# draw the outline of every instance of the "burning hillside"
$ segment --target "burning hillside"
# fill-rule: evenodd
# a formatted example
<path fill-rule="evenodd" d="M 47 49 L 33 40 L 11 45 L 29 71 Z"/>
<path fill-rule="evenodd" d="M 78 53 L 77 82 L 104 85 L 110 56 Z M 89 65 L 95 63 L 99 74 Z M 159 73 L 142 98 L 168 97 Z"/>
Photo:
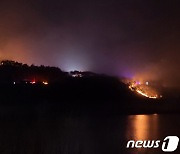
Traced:
<path fill-rule="evenodd" d="M 128 81 L 126 80 L 125 82 L 128 86 L 130 90 L 135 92 L 145 97 L 153 99 L 157 99 L 162 97 L 156 89 L 150 85 L 149 86 L 149 82 L 143 82 L 128 80 Z"/>

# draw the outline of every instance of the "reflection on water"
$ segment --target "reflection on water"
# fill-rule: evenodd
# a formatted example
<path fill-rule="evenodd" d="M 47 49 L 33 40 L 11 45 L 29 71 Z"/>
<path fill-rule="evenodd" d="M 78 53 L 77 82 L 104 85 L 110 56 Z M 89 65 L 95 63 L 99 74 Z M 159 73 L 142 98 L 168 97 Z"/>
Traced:
<path fill-rule="evenodd" d="M 159 118 L 157 114 L 152 114 L 154 115 L 131 115 L 127 117 L 127 126 L 126 135 L 127 141 L 130 140 L 135 140 L 133 141 L 142 140 L 158 140 L 158 130 L 159 132 L 158 125 L 158 118 Z M 132 151 L 130 152 L 146 153 L 150 152 L 157 153 L 157 149 L 153 150 L 155 149 L 136 148 L 133 149 L 129 150 L 127 148 L 127 152 L 128 152 Z M 158 152 L 160 152 L 159 150 Z"/>
<path fill-rule="evenodd" d="M 142 140 L 155 139 L 157 138 L 158 126 L 158 115 L 156 114 L 152 114 L 154 115 L 134 115 L 128 116 L 127 120 L 128 126 L 127 133 L 126 131 L 127 139 L 129 140 L 133 139 L 134 140 Z"/>
<path fill-rule="evenodd" d="M 128 153 L 132 154 L 141 153 L 159 154 L 162 153 L 161 148 L 153 149 L 137 149 L 133 148 L 127 149 L 126 146 L 128 140 L 163 140 L 167 136 L 173 135 L 180 136 L 180 115 L 132 115 L 128 116 L 116 116 L 108 117 L 98 116 L 100 117 L 92 116 L 60 116 L 50 117 L 26 118 L 11 118 L 11 120 L 5 120 L 0 119 L 0 154 L 10 154 L 14 153 L 21 154 L 67 154 L 124 154 Z"/>

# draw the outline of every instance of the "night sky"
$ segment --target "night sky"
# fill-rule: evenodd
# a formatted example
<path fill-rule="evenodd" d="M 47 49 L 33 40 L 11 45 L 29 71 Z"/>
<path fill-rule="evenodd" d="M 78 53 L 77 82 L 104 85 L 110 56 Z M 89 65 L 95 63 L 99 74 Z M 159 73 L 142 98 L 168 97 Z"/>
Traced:
<path fill-rule="evenodd" d="M 166 85 L 180 86 L 180 4 L 179 0 L 104 0 L 98 1 L 88 0 L 33 0 L 0 0 L 0 59 L 11 59 L 30 64 L 57 66 L 66 71 L 75 70 L 89 71 L 133 78 L 133 77 L 146 80 L 161 80 Z"/>

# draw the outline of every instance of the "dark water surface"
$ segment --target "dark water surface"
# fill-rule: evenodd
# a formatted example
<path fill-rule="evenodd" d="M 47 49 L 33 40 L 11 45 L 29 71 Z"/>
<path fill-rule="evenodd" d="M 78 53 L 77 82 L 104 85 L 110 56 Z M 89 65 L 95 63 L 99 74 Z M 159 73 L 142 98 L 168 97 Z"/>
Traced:
<path fill-rule="evenodd" d="M 0 122 L 0 154 L 9 154 L 13 153 L 22 154 L 88 154 L 111 154 L 134 153 L 156 153 L 154 154 L 164 153 L 161 148 L 153 149 L 126 149 L 126 145 L 128 140 L 163 140 L 167 136 L 176 136 L 180 137 L 180 115 L 161 115 L 156 114 L 152 115 L 147 115 L 111 116 L 105 117 L 101 116 L 72 116 L 51 117 L 27 118 L 18 118 L 2 120 Z M 175 153 L 180 153 L 179 146 Z"/>

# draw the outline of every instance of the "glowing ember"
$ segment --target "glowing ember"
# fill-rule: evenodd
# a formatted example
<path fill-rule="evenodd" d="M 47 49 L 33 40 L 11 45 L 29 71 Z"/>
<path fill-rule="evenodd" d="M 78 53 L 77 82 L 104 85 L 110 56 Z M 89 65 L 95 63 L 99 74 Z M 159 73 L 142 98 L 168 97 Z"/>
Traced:
<path fill-rule="evenodd" d="M 33 81 L 29 83 L 34 84 L 37 82 Z"/>
<path fill-rule="evenodd" d="M 44 81 L 43 82 L 44 85 L 48 85 L 48 82 Z"/>

